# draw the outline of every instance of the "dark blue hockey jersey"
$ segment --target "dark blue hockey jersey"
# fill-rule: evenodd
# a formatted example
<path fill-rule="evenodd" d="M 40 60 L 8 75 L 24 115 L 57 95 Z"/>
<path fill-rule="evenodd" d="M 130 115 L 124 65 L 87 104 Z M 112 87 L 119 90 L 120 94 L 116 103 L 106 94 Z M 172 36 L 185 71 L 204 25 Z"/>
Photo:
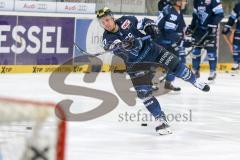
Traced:
<path fill-rule="evenodd" d="M 111 50 L 117 47 L 118 46 L 116 45 L 125 40 L 133 38 L 135 39 L 145 37 L 146 35 L 140 30 L 143 30 L 145 26 L 150 20 L 153 24 L 153 21 L 145 18 L 144 20 L 138 21 L 136 17 L 132 16 L 122 16 L 122 17 L 118 19 L 114 22 L 119 26 L 119 30 L 115 33 L 111 32 L 105 30 L 105 31 L 103 35 L 103 39 L 104 49 L 107 50 Z M 116 55 L 122 58 L 125 62 L 126 63 L 137 63 L 139 62 L 151 60 L 153 58 L 154 60 L 155 55 L 149 53 L 152 48 L 152 43 L 150 39 L 150 38 L 141 42 L 143 43 L 139 45 L 139 44 L 140 43 L 134 44 L 138 46 L 133 46 L 132 48 L 128 50 L 124 49 L 118 49 L 113 52 Z"/>
<path fill-rule="evenodd" d="M 237 20 L 237 24 L 236 29 L 239 33 L 240 31 L 240 3 L 237 3 L 234 8 L 232 12 L 226 25 L 226 27 L 227 27 L 231 28 L 235 23 L 236 19 Z"/>
<path fill-rule="evenodd" d="M 156 22 L 161 33 L 158 40 L 156 41 L 160 44 L 167 44 L 180 43 L 183 37 L 184 29 L 186 26 L 182 13 L 177 11 L 175 8 L 169 5 L 169 6 L 164 8 L 164 10 L 160 14 Z"/>
<path fill-rule="evenodd" d="M 224 16 L 224 11 L 221 2 L 221 0 L 194 0 L 193 4 L 194 8 L 193 15 L 193 19 L 191 24 L 191 28 L 199 27 L 201 28 L 205 28 L 209 26 L 216 27 L 218 27 L 217 26 L 223 18 Z"/>

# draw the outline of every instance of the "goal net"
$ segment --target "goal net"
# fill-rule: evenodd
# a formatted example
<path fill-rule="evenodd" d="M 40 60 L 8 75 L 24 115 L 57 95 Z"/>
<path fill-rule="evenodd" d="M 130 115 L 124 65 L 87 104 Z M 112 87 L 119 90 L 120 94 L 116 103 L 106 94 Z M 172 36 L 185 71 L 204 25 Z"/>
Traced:
<path fill-rule="evenodd" d="M 53 104 L 46 103 L 42 103 L 19 100 L 8 99 L 0 98 L 0 160 L 64 160 L 64 152 L 66 129 L 66 123 L 58 119 L 55 114 L 55 109 L 61 109 Z"/>

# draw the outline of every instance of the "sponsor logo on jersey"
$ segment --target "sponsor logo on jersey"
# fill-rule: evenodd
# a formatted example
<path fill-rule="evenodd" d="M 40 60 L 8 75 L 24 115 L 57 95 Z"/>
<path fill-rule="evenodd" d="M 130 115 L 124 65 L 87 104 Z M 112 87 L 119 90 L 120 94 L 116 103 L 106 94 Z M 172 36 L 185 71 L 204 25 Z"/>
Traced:
<path fill-rule="evenodd" d="M 128 19 L 126 20 L 125 20 L 121 27 L 121 28 L 125 30 L 125 29 L 129 29 L 131 23 Z"/>
<path fill-rule="evenodd" d="M 203 12 L 206 11 L 206 7 L 204 6 L 199 6 L 198 9 L 199 12 Z"/>

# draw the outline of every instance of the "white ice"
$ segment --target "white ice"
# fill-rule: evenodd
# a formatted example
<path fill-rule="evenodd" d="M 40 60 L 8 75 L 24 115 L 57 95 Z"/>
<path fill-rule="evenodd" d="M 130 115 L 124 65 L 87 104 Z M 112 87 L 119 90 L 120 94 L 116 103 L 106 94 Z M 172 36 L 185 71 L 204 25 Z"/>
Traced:
<path fill-rule="evenodd" d="M 170 113 L 174 115 L 192 112 L 192 120 L 185 122 L 171 121 L 171 127 L 174 134 L 165 136 L 156 136 L 152 123 L 146 127 L 141 127 L 140 122 L 120 121 L 119 115 L 127 113 L 136 113 L 141 109 L 142 113 L 146 111 L 144 107 L 139 101 L 135 107 L 128 107 L 124 102 L 120 100 L 118 107 L 110 113 L 99 118 L 85 122 L 68 122 L 68 136 L 66 150 L 66 159 L 69 160 L 154 160 L 203 160 L 207 159 L 226 160 L 238 160 L 240 156 L 240 75 L 232 77 L 230 74 L 222 73 L 219 74 L 215 83 L 211 85 L 211 91 L 208 93 L 203 93 L 189 84 L 181 80 L 177 80 L 176 84 L 181 86 L 182 90 L 180 94 L 169 94 L 157 97 L 161 104 L 163 109 L 167 114 Z M 48 82 L 49 74 L 4 74 L 0 76 L 0 96 L 29 99 L 33 100 L 58 102 L 67 98 L 73 99 L 74 103 L 71 109 L 73 113 L 78 113 L 90 110 L 98 105 L 101 101 L 90 98 L 60 94 L 51 89 Z M 83 74 L 73 74 L 68 77 L 67 82 L 76 85 L 83 85 L 107 91 L 116 94 L 112 86 L 109 73 L 101 73 L 94 84 L 87 84 L 82 81 Z M 202 80 L 207 80 L 207 73 L 202 74 Z"/>

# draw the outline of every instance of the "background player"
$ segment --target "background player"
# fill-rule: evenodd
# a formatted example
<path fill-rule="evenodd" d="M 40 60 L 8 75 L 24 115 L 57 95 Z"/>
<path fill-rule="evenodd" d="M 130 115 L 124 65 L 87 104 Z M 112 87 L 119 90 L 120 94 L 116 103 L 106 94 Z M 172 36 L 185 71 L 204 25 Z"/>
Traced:
<path fill-rule="evenodd" d="M 151 73 L 143 75 L 139 77 L 137 75 L 141 72 L 143 68 L 139 70 L 137 66 L 143 67 L 142 63 L 146 62 L 151 63 L 157 62 L 179 77 L 186 81 L 192 83 L 196 87 L 203 91 L 208 91 L 211 89 L 207 84 L 199 82 L 189 68 L 187 68 L 184 64 L 180 63 L 179 59 L 173 54 L 167 51 L 162 47 L 152 42 L 151 38 L 147 38 L 140 30 L 145 31 L 147 35 L 151 35 L 154 39 L 157 33 L 157 28 L 152 20 L 145 18 L 139 22 L 136 17 L 132 16 L 123 16 L 120 18 L 115 20 L 112 13 L 110 9 L 105 8 L 96 12 L 100 24 L 105 30 L 103 36 L 104 49 L 108 51 L 113 49 L 113 53 L 123 59 L 126 66 L 126 70 L 130 76 L 131 80 L 139 98 L 143 100 L 143 103 L 148 110 L 155 118 L 159 123 L 156 129 L 157 133 L 162 134 L 167 134 L 171 133 L 164 112 L 162 112 L 161 107 L 159 103 L 156 98 L 152 94 L 152 78 Z M 145 40 L 142 39 L 146 38 Z"/>
<path fill-rule="evenodd" d="M 171 0 L 169 4 L 165 5 L 159 15 L 157 22 L 156 22 L 160 31 L 160 35 L 156 41 L 157 43 L 161 45 L 165 48 L 170 52 L 174 53 L 175 55 L 179 57 L 180 61 L 182 61 L 182 63 L 186 63 L 185 56 L 185 52 L 183 47 L 184 31 L 184 30 L 186 26 L 181 10 L 185 9 L 187 2 L 187 0 Z M 166 75 L 165 89 L 169 89 L 175 91 L 179 91 L 182 89 L 181 88 L 173 86 L 172 83 L 174 81 L 175 77 L 173 73 L 168 72 L 167 77 Z"/>
<path fill-rule="evenodd" d="M 224 13 L 223 8 L 221 2 L 221 0 L 194 0 L 193 3 L 193 7 L 194 7 L 192 23 L 189 26 L 186 32 L 187 35 L 191 33 L 192 33 L 192 36 L 195 40 L 197 43 L 205 34 L 209 34 L 208 35 L 205 39 L 201 45 L 206 44 L 204 48 L 207 50 L 208 59 L 210 67 L 210 75 L 208 79 L 210 81 L 215 79 L 216 77 L 217 55 L 217 36 L 218 26 L 221 21 L 224 17 Z M 201 55 L 201 51 L 202 47 L 198 47 L 194 49 L 193 53 L 193 57 L 192 61 L 193 69 L 197 77 L 200 77 L 200 72 Z"/>
<path fill-rule="evenodd" d="M 234 32 L 233 49 L 233 57 L 234 63 L 232 67 L 232 70 L 237 70 L 239 69 L 240 57 L 240 2 L 236 4 L 232 12 L 226 25 L 225 25 L 223 30 L 222 33 L 226 35 L 227 34 L 231 32 L 231 29 L 234 24 L 237 19 L 237 24 L 235 34 Z"/>
<path fill-rule="evenodd" d="M 170 0 L 159 0 L 158 5 L 159 16 L 162 15 L 163 10 L 168 7 L 169 7 L 170 4 L 171 6 Z M 152 87 L 153 91 L 157 91 L 159 89 L 158 86 L 154 85 Z M 161 84 L 161 81 L 160 82 Z"/>

